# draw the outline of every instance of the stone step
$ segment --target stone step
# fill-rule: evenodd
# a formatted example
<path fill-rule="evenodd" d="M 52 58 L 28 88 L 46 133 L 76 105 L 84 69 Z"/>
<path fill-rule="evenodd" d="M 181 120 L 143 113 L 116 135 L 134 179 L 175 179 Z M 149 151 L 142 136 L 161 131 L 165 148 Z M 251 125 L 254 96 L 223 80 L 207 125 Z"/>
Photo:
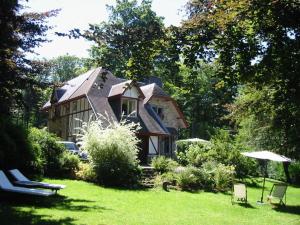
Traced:
<path fill-rule="evenodd" d="M 145 187 L 152 188 L 154 185 L 155 172 L 153 168 L 154 167 L 145 166 L 147 167 L 142 167 L 141 182 L 141 184 Z"/>

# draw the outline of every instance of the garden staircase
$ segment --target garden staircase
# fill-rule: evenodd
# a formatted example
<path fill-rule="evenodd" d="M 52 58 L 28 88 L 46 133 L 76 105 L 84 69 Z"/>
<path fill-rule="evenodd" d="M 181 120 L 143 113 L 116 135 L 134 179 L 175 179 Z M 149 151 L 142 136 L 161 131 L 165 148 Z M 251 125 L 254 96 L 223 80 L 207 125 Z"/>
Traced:
<path fill-rule="evenodd" d="M 149 188 L 152 188 L 154 185 L 155 172 L 153 167 L 147 166 L 142 166 L 141 182 L 142 186 Z"/>

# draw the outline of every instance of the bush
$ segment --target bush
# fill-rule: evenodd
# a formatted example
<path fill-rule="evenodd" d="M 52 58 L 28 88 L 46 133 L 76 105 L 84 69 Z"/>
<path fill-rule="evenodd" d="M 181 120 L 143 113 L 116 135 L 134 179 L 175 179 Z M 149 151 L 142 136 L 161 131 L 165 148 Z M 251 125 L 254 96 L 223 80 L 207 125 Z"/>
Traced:
<path fill-rule="evenodd" d="M 29 139 L 33 145 L 35 145 L 37 150 L 39 148 L 41 153 L 39 156 L 39 161 L 40 159 L 43 163 L 43 170 L 45 175 L 50 176 L 56 176 L 61 175 L 61 170 L 63 166 L 63 161 L 61 160 L 63 152 L 65 151 L 65 148 L 60 144 L 56 142 L 60 139 L 55 135 L 53 134 L 48 132 L 44 129 L 30 128 L 29 133 Z"/>
<path fill-rule="evenodd" d="M 202 164 L 209 160 L 210 160 L 210 152 L 211 146 L 207 144 L 203 143 L 199 143 L 191 145 L 190 145 L 188 150 L 186 153 L 186 157 L 188 164 L 189 165 L 197 167 L 201 167 Z"/>
<path fill-rule="evenodd" d="M 60 159 L 61 163 L 61 169 L 60 169 L 63 175 L 67 177 L 74 178 L 76 177 L 75 172 L 76 171 L 80 168 L 79 167 L 80 160 L 78 156 L 70 153 L 68 151 L 64 151 L 62 154 Z"/>
<path fill-rule="evenodd" d="M 97 176 L 91 164 L 89 163 L 81 163 L 83 162 L 79 163 L 79 167 L 77 171 L 76 172 L 76 176 L 78 179 L 90 182 L 96 182 L 97 178 Z"/>
<path fill-rule="evenodd" d="M 296 162 L 292 162 L 289 166 L 289 171 L 292 183 L 296 184 L 300 184 L 300 161 L 294 161 Z"/>
<path fill-rule="evenodd" d="M 173 172 L 165 172 L 167 173 L 159 174 L 157 175 L 154 180 L 154 186 L 157 187 L 162 187 L 164 182 L 168 182 L 170 184 L 175 185 L 177 180 L 177 174 Z"/>
<path fill-rule="evenodd" d="M 188 148 L 185 152 L 181 151 L 177 157 L 180 161 L 184 161 L 187 165 L 194 166 L 199 168 L 207 162 L 214 161 L 229 166 L 235 166 L 236 176 L 239 178 L 243 177 L 247 175 L 256 175 L 256 162 L 240 154 L 241 150 L 244 150 L 244 147 L 235 142 L 235 141 L 228 131 L 223 130 L 219 130 L 212 138 L 211 142 L 198 142 L 191 144 L 182 144 L 182 146 L 188 146 Z"/>
<path fill-rule="evenodd" d="M 164 156 L 159 156 L 152 159 L 151 166 L 155 168 L 153 169 L 157 172 L 161 173 L 165 173 L 171 171 L 179 165 L 173 160 Z"/>
<path fill-rule="evenodd" d="M 184 140 L 180 140 L 176 141 L 177 148 L 176 149 L 176 156 L 177 160 L 180 164 L 184 166 L 188 165 L 188 160 L 186 154 L 188 150 L 191 145 L 197 145 L 199 144 L 203 145 L 205 144 L 209 145 L 209 141 L 204 140 L 200 139 L 199 139 L 195 141 L 195 138 L 193 141 L 190 139 L 186 139 Z"/>
<path fill-rule="evenodd" d="M 229 190 L 232 186 L 233 181 L 234 177 L 234 170 L 235 170 L 234 166 L 225 166 L 226 165 L 219 163 L 215 169 L 214 174 L 215 187 L 217 191 L 225 191 Z"/>
<path fill-rule="evenodd" d="M 135 134 L 138 127 L 136 124 L 123 121 L 119 123 L 110 121 L 102 116 L 101 118 L 84 125 L 82 130 L 83 134 L 80 138 L 82 146 L 89 154 L 91 162 L 97 175 L 97 181 L 102 184 L 112 186 L 127 186 L 137 183 L 140 172 L 137 159 L 138 147 L 137 148 L 138 140 Z M 103 122 L 105 118 L 108 126 L 104 126 Z"/>
<path fill-rule="evenodd" d="M 199 181 L 196 175 L 194 174 L 197 172 L 197 168 L 192 167 L 188 167 L 184 170 L 180 171 L 177 175 L 177 185 L 183 190 L 190 190 L 195 189 L 199 187 Z"/>
<path fill-rule="evenodd" d="M 23 126 L 14 124 L 7 118 L 2 117 L 0 120 L 0 168 L 4 170 L 12 169 L 17 168 L 26 174 L 41 174 L 42 172 L 43 162 L 40 157 L 41 153 L 39 146 L 31 143 L 28 139 L 28 132 Z"/>

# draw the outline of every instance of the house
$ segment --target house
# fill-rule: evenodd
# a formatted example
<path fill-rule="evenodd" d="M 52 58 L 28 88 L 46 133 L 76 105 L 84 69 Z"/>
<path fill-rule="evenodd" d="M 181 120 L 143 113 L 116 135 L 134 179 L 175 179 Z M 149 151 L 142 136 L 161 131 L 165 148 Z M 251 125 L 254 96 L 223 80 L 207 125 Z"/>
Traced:
<path fill-rule="evenodd" d="M 50 100 L 44 105 L 42 110 L 48 112 L 48 127 L 49 131 L 55 133 L 65 140 L 74 140 L 75 134 L 79 131 L 75 128 L 80 127 L 81 123 L 77 118 L 83 121 L 87 122 L 90 117 L 95 117 L 100 114 L 106 114 L 116 121 L 120 121 L 122 114 L 130 121 L 139 122 L 142 128 L 139 131 L 137 135 L 140 140 L 140 146 L 139 158 L 141 163 L 145 163 L 152 157 L 156 155 L 162 155 L 173 156 L 179 127 L 180 128 L 187 128 L 187 123 L 181 111 L 175 101 L 163 91 L 161 87 L 156 83 L 145 84 L 115 77 L 107 70 L 100 68 L 95 68 L 65 83 L 62 87 L 54 89 Z"/>

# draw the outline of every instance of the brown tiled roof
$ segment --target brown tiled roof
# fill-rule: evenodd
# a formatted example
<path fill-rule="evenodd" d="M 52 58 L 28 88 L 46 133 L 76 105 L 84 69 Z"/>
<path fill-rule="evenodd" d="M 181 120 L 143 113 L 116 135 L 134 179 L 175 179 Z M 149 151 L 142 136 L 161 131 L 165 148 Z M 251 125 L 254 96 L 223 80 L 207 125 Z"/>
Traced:
<path fill-rule="evenodd" d="M 170 98 L 158 85 L 154 84 L 145 85 L 140 87 L 140 84 L 115 77 L 110 72 L 100 68 L 96 68 L 69 81 L 62 87 L 56 90 L 55 96 L 58 104 L 76 99 L 82 96 L 86 96 L 90 102 L 93 109 L 96 114 L 108 115 L 112 120 L 117 121 L 117 117 L 114 112 L 110 103 L 109 97 L 123 94 L 127 85 L 135 85 L 140 92 L 143 99 L 139 99 L 139 114 L 136 120 L 141 123 L 142 128 L 141 133 L 149 133 L 152 135 L 169 135 L 170 133 L 160 120 L 160 119 L 151 113 L 151 107 L 147 102 L 153 97 L 161 97 Z M 43 109 L 48 109 L 51 105 L 49 100 L 44 106 Z"/>
<path fill-rule="evenodd" d="M 133 81 L 129 80 L 118 84 L 116 84 L 112 86 L 109 94 L 108 97 L 110 97 L 118 95 L 122 95 L 130 84 L 131 84 L 131 82 Z"/>
<path fill-rule="evenodd" d="M 56 90 L 56 96 L 59 96 L 59 99 L 57 99 L 57 103 L 60 103 L 68 101 L 72 99 L 80 96 L 80 94 L 83 95 L 87 93 L 89 89 L 91 83 L 92 83 L 100 69 L 101 68 L 96 68 L 98 69 L 93 69 L 68 81 L 60 88 Z M 42 109 L 46 109 L 50 107 L 51 105 L 50 101 L 48 101 L 42 108 Z M 57 94 L 60 93 L 62 94 Z"/>
<path fill-rule="evenodd" d="M 143 92 L 145 96 L 144 103 L 147 103 L 151 98 L 151 97 L 155 96 L 153 97 L 168 97 L 170 96 L 166 94 L 157 84 L 153 83 L 151 84 L 145 85 L 140 87 Z"/>

